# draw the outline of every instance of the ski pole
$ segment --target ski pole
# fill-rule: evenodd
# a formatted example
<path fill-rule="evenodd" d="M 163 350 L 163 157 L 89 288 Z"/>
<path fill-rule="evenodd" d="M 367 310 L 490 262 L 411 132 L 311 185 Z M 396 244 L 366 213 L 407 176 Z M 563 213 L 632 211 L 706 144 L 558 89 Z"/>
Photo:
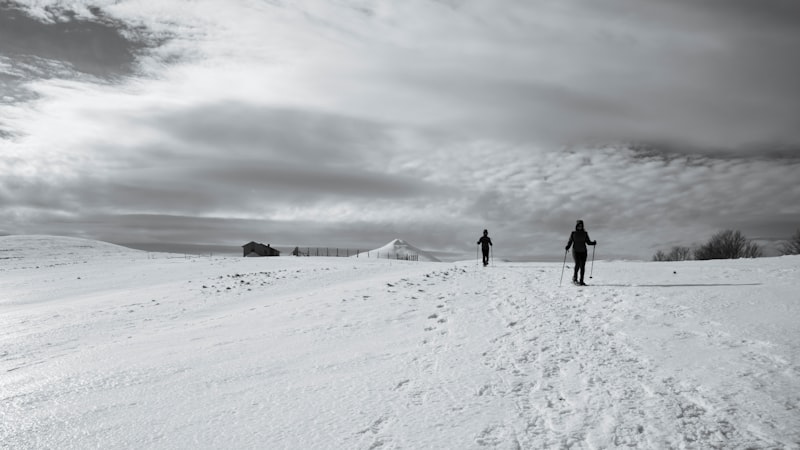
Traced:
<path fill-rule="evenodd" d="M 596 243 L 593 247 L 592 257 L 590 273 L 590 277 L 588 278 L 592 279 L 593 269 L 593 264 L 595 255 Z"/>
<path fill-rule="evenodd" d="M 562 266 L 562 270 L 561 277 L 559 284 L 559 286 L 561 286 L 563 279 L 563 275 L 566 261 L 567 255 L 568 250 L 565 250 L 564 263 Z"/>
<path fill-rule="evenodd" d="M 490 254 L 491 264 L 493 267 L 493 246 L 490 246 Z"/>
<path fill-rule="evenodd" d="M 476 267 L 479 263 L 479 247 L 476 246 Z"/>

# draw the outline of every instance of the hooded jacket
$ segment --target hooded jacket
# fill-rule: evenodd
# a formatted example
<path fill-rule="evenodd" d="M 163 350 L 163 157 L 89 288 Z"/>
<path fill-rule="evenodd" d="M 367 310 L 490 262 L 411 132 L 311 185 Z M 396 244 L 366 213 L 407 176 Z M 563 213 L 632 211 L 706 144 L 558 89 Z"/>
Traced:
<path fill-rule="evenodd" d="M 489 251 L 489 245 L 493 245 L 491 239 L 487 236 L 489 235 L 484 235 L 478 240 L 477 244 L 481 245 L 483 251 Z"/>
<path fill-rule="evenodd" d="M 574 243 L 573 252 L 578 253 L 587 253 L 588 251 L 585 245 L 596 245 L 596 241 L 592 241 L 589 236 L 587 231 L 583 229 L 583 221 L 578 221 L 576 225 L 576 230 L 571 233 L 566 249 L 568 250 Z"/>

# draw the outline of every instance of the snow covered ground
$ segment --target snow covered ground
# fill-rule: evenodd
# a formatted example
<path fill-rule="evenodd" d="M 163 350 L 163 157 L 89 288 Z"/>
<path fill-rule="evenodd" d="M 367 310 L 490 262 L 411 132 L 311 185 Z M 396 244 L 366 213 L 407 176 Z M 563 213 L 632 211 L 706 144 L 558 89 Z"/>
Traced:
<path fill-rule="evenodd" d="M 431 262 L 441 262 L 431 254 L 416 247 L 401 239 L 394 239 L 382 247 L 365 252 L 360 253 L 357 257 L 363 258 L 375 257 L 389 259 L 400 259 L 420 261 Z"/>
<path fill-rule="evenodd" d="M 670 263 L 595 261 L 590 288 L 559 283 L 562 263 L 499 263 L 483 269 L 474 262 L 443 263 L 344 258 L 209 258 L 147 253 L 92 241 L 38 236 L 0 237 L 0 448 L 294 448 L 450 448 L 800 448 L 800 257 Z"/>

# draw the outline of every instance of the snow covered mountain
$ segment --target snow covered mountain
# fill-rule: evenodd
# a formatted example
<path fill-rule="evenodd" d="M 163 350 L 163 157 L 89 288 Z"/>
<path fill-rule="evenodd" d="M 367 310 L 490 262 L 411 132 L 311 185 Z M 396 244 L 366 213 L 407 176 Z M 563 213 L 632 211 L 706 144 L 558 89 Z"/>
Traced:
<path fill-rule="evenodd" d="M 188 257 L 140 252 L 102 243 L 67 238 L 0 236 L 0 447 L 18 449 L 71 448 L 227 448 L 346 449 L 611 448 L 796 448 L 800 438 L 800 301 L 800 256 L 738 260 L 655 262 L 595 261 L 591 287 L 559 284 L 563 263 L 497 263 L 488 269 L 472 261 L 455 263 L 401 262 L 372 258 L 286 258 Z"/>
<path fill-rule="evenodd" d="M 359 257 L 365 257 L 369 252 L 369 256 L 378 255 L 377 257 L 387 259 L 407 259 L 408 257 L 415 258 L 419 261 L 434 262 L 439 262 L 441 261 L 429 253 L 419 249 L 402 239 L 395 239 L 381 247 L 359 254 Z"/>

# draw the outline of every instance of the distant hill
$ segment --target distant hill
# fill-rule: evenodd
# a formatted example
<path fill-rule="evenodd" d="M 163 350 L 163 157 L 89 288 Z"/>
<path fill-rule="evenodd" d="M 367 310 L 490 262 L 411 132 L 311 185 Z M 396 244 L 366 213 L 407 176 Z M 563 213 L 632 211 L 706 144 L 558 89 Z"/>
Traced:
<path fill-rule="evenodd" d="M 417 256 L 419 261 L 438 262 L 441 261 L 429 253 L 418 248 L 401 239 L 395 239 L 383 246 L 369 251 L 369 255 L 379 255 L 380 258 L 399 259 L 405 259 L 409 256 Z M 365 256 L 367 252 L 363 252 L 359 255 Z"/>
<path fill-rule="evenodd" d="M 74 257 L 91 257 L 128 254 L 135 255 L 145 253 L 141 251 L 101 241 L 71 237 L 44 235 L 11 235 L 0 237 L 0 259 L 13 260 L 29 259 L 44 260 L 76 259 Z"/>

